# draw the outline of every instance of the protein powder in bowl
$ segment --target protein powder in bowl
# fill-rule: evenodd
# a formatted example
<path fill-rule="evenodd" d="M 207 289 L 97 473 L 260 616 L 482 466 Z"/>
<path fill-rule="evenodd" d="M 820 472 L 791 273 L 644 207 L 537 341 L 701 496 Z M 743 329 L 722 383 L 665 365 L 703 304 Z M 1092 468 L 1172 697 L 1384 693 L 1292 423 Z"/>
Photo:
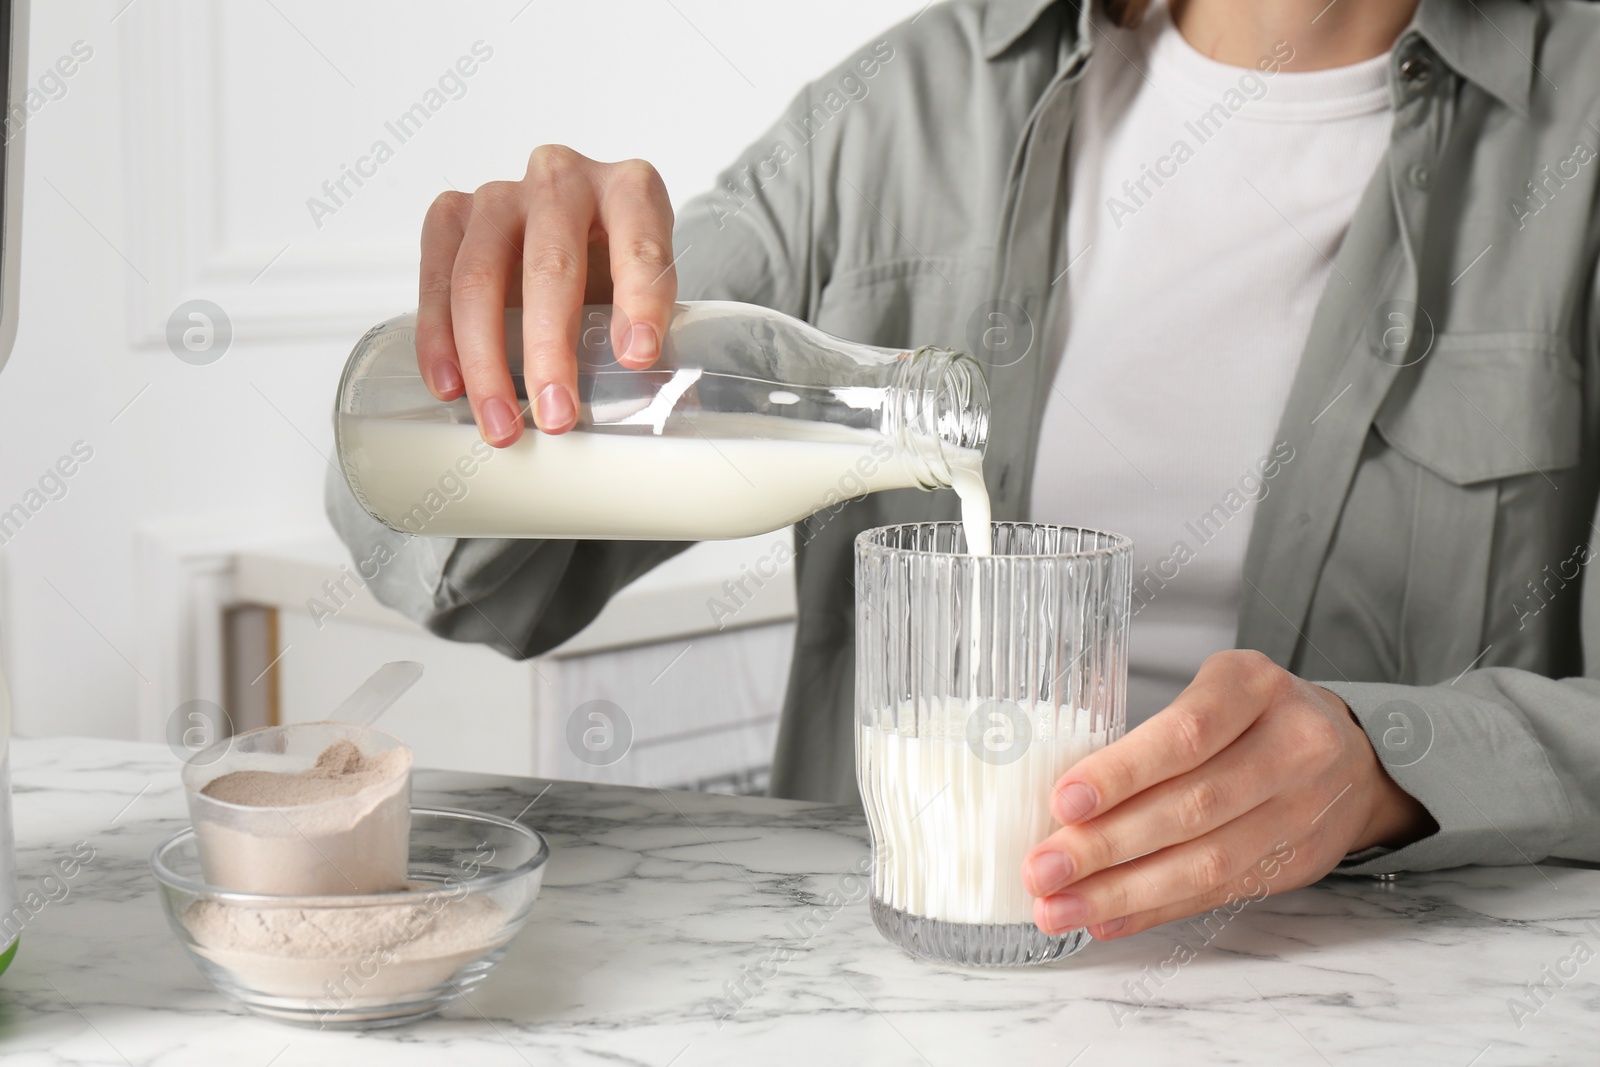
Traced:
<path fill-rule="evenodd" d="M 189 956 L 220 992 L 263 1017 L 323 1028 L 360 1028 L 395 1025 L 432 1014 L 473 989 L 504 955 L 511 940 L 527 920 L 541 886 L 549 849 L 541 834 L 510 820 L 480 813 L 414 808 L 405 889 L 374 894 L 274 895 L 235 892 L 210 886 L 203 877 L 195 830 L 184 829 L 156 848 L 150 860 L 169 922 Z"/>

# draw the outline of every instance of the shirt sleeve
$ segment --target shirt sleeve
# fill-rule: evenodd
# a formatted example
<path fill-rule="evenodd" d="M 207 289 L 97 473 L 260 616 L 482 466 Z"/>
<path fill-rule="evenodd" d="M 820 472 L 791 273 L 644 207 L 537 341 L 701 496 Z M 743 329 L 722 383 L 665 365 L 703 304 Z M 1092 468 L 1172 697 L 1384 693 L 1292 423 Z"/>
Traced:
<path fill-rule="evenodd" d="M 513 658 L 530 658 L 558 646 L 588 625 L 617 591 L 654 566 L 689 546 L 687 542 L 458 538 L 426 537 L 392 530 L 365 512 L 340 474 L 331 470 L 325 482 L 325 507 L 330 520 L 377 599 L 446 639 L 487 645 Z"/>
<path fill-rule="evenodd" d="M 1440 827 L 1435 833 L 1401 849 L 1371 849 L 1348 856 L 1335 873 L 1372 874 L 1440 869 L 1457 866 L 1530 864 L 1551 856 L 1600 862 L 1600 682 L 1590 679 L 1553 680 L 1527 671 L 1493 667 L 1468 673 L 1452 684 L 1412 687 L 1379 683 L 1321 682 L 1350 706 L 1393 780 L 1425 807 Z"/>
<path fill-rule="evenodd" d="M 1524 670 L 1494 667 L 1469 671 L 1450 683 L 1424 687 L 1358 682 L 1318 682 L 1344 700 L 1363 727 L 1390 776 L 1428 810 L 1440 828 L 1426 838 L 1397 850 L 1371 849 L 1346 857 L 1335 873 L 1378 874 L 1459 866 L 1530 864 L 1549 857 L 1600 863 L 1600 678 L 1600 586 L 1591 580 L 1583 584 L 1580 613 L 1585 676 L 1555 679 Z"/>

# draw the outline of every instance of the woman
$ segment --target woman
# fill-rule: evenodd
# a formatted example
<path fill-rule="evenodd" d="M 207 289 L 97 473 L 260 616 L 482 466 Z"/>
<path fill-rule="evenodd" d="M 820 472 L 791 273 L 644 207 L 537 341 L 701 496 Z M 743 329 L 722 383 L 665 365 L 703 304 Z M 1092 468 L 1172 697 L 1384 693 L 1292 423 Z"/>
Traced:
<path fill-rule="evenodd" d="M 420 366 L 440 400 L 468 395 L 486 441 L 503 447 L 524 432 L 504 360 L 501 309 L 521 299 L 532 411 L 540 432 L 562 433 L 575 423 L 573 355 L 579 305 L 614 300 L 632 324 L 619 349 L 634 366 L 653 361 L 674 298 L 731 298 L 769 305 L 856 340 L 886 345 L 961 339 L 986 362 L 996 417 L 985 469 L 997 518 L 1079 522 L 1131 533 L 1138 544 L 1130 692 L 1136 730 L 1072 768 L 1051 798 L 1064 827 L 1034 851 L 1023 874 L 1047 933 L 1087 924 L 1096 937 L 1124 936 L 1224 901 L 1263 857 L 1293 854 L 1269 883 L 1277 893 L 1325 876 L 1600 855 L 1600 596 L 1579 586 L 1596 504 L 1596 111 L 1600 17 L 1584 3 L 1507 0 L 1174 0 L 1173 9 L 1109 0 L 1102 9 L 1045 0 L 960 0 L 925 10 L 808 87 L 778 123 L 676 221 L 658 175 L 640 160 L 604 165 L 557 146 L 535 150 L 523 179 L 438 198 L 424 225 L 418 341 Z M 374 582 L 379 596 L 448 636 L 533 656 L 584 626 L 616 589 L 683 546 L 661 543 L 462 541 L 412 553 Z M 853 801 L 850 541 L 867 526 L 954 516 L 951 494 L 875 494 L 797 532 L 800 620 L 772 786 L 777 795 Z M 329 508 L 358 555 L 386 533 L 334 484 Z"/>

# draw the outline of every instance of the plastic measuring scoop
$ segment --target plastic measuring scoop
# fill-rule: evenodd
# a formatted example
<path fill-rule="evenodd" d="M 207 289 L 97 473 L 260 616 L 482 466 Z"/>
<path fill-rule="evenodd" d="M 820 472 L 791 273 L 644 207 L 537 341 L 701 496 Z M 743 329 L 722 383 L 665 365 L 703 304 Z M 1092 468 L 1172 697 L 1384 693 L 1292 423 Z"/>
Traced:
<path fill-rule="evenodd" d="M 241 893 L 306 896 L 381 893 L 405 888 L 409 850 L 411 753 L 399 739 L 360 723 L 322 721 L 263 728 L 223 739 L 185 763 L 182 777 L 205 883 Z M 362 757 L 383 760 L 378 773 L 357 784 L 356 790 L 320 798 L 272 800 L 258 780 L 256 803 L 235 794 L 226 798 L 206 793 L 214 782 L 239 772 L 295 777 L 311 772 L 331 746 L 341 742 L 355 747 Z"/>
<path fill-rule="evenodd" d="M 424 670 L 423 664 L 413 661 L 393 661 L 382 666 L 330 713 L 329 719 L 369 726 L 420 679 Z"/>

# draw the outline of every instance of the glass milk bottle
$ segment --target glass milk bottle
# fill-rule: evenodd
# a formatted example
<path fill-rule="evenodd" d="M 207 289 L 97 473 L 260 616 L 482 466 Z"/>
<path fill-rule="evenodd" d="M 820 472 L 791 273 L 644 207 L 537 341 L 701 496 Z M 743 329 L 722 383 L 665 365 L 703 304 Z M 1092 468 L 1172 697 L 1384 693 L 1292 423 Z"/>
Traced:
<path fill-rule="evenodd" d="M 942 488 L 979 477 L 988 424 L 988 392 L 977 363 L 966 355 L 938 348 L 890 349 L 845 342 L 771 309 L 731 302 L 678 303 L 656 364 L 643 371 L 620 366 L 612 350 L 612 308 L 594 305 L 583 308 L 578 358 L 579 419 L 574 431 L 552 436 L 535 430 L 522 371 L 521 309 L 506 312 L 508 359 L 527 430 L 512 446 L 496 450 L 481 440 L 466 397 L 442 404 L 429 393 L 416 364 L 414 312 L 373 327 L 354 347 L 341 381 L 334 425 L 341 468 L 356 498 L 371 515 L 395 529 L 426 536 L 708 540 L 748 536 L 781 528 L 852 497 L 889 488 Z"/>

